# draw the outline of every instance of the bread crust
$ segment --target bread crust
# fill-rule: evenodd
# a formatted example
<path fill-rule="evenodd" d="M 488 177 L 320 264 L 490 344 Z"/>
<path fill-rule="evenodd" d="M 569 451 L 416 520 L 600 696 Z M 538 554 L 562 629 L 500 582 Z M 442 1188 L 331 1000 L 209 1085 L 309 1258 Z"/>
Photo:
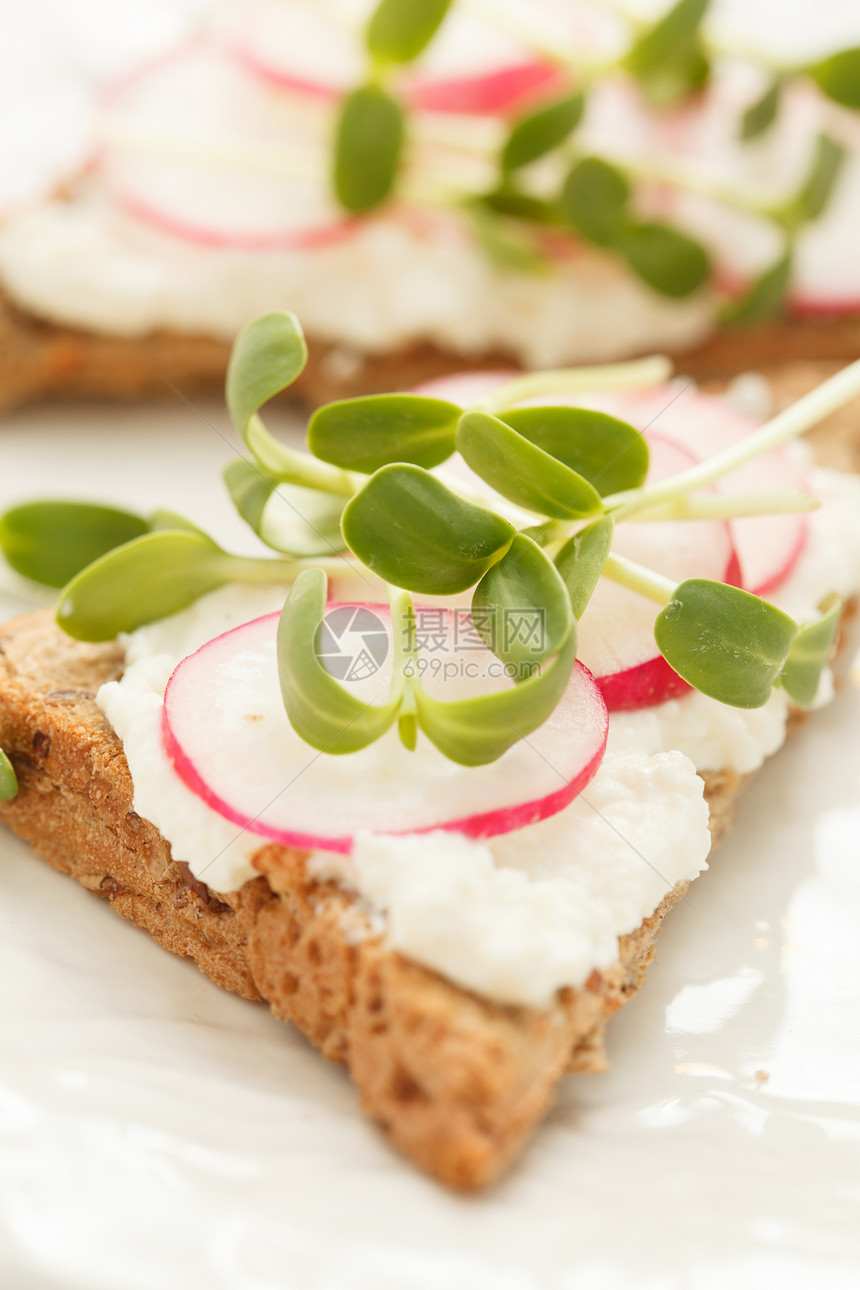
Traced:
<path fill-rule="evenodd" d="M 606 1065 L 602 1034 L 607 1020 L 639 987 L 655 951 L 654 943 L 664 915 L 684 891 L 672 891 L 633 934 L 619 938 L 619 959 L 609 970 L 593 972 L 582 990 L 562 989 L 549 1009 L 502 1006 L 481 998 L 390 949 L 369 927 L 355 898 L 335 884 L 308 877 L 303 853 L 271 845 L 262 847 L 253 861 L 261 874 L 234 893 L 211 892 L 172 859 L 168 843 L 132 806 L 133 786 L 120 741 L 94 701 L 98 686 L 121 675 L 122 657 L 116 645 L 83 645 L 63 635 L 46 610 L 14 620 L 0 630 L 0 743 L 12 758 L 21 782 L 18 797 L 0 806 L 0 817 L 56 869 L 72 876 L 173 952 L 191 958 L 215 983 L 251 999 L 264 999 L 277 1017 L 294 1022 L 327 1057 L 347 1065 L 365 1108 L 397 1146 L 431 1175 L 460 1190 L 476 1190 L 495 1180 L 517 1154 L 551 1103 L 557 1081 L 566 1070 L 597 1071 Z M 744 777 L 726 771 L 704 777 L 715 842 L 727 830 Z M 849 423 L 835 417 L 821 432 L 833 451 L 856 464 L 857 430 L 849 453 Z M 785 390 L 821 374 L 810 370 L 782 383 Z"/>
<path fill-rule="evenodd" d="M 222 390 L 230 347 L 225 341 L 164 330 L 129 338 L 56 324 L 22 310 L 0 292 L 0 411 L 34 400 L 49 398 L 102 398 L 132 400 L 146 395 L 167 393 L 173 384 L 185 395 Z M 345 396 L 408 388 L 432 378 L 456 371 L 521 366 L 514 356 L 495 350 L 464 355 L 425 342 L 382 353 L 364 354 L 310 336 L 308 365 L 290 392 L 312 407 Z M 724 330 L 697 347 L 677 355 L 679 368 L 697 379 L 725 379 L 740 371 L 809 362 L 841 364 L 860 355 L 860 316 L 786 319 L 744 330 Z"/>
<path fill-rule="evenodd" d="M 594 971 L 583 991 L 562 990 L 550 1010 L 501 1006 L 476 996 L 387 948 L 381 936 L 372 934 L 354 896 L 336 885 L 308 877 L 303 853 L 272 845 L 263 846 L 253 861 L 262 875 L 233 893 L 211 893 L 172 860 L 168 843 L 132 808 L 133 786 L 121 745 L 93 698 L 99 685 L 122 674 L 122 658 L 116 646 L 84 646 L 61 633 L 47 610 L 14 620 L 0 631 L 0 738 L 19 775 L 20 794 L 0 807 L 0 817 L 58 871 L 68 874 L 175 953 L 190 957 L 214 982 L 250 999 L 265 999 L 277 1017 L 294 1022 L 327 1057 L 347 1065 L 365 1108 L 400 1148 L 435 1177 L 462 1190 L 483 1187 L 503 1170 L 549 1105 L 556 1082 L 565 1070 L 601 1070 L 605 1065 L 603 1030 L 607 1018 L 639 988 L 663 917 L 681 892 L 670 894 L 633 934 L 619 940 L 619 961 L 607 972 Z M 720 775 L 707 785 L 715 834 L 726 829 L 740 782 L 737 776 Z"/>

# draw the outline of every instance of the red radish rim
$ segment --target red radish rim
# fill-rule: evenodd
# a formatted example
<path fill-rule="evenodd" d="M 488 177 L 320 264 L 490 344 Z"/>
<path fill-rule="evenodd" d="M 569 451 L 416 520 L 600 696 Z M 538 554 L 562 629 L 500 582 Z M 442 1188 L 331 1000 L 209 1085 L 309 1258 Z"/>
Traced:
<path fill-rule="evenodd" d="M 537 59 L 514 64 L 472 77 L 467 76 L 436 79 L 417 77 L 404 87 L 405 96 L 417 109 L 429 112 L 475 116 L 495 116 L 522 109 L 526 101 L 550 94 L 563 78 L 556 67 Z"/>
<path fill-rule="evenodd" d="M 804 317 L 844 317 L 860 314 L 860 298 L 848 299 L 841 301 L 825 301 L 809 296 L 804 293 L 790 296 L 789 304 L 790 312 L 793 316 Z"/>
<path fill-rule="evenodd" d="M 169 236 L 210 248 L 255 251 L 259 252 L 283 250 L 312 250 L 347 240 L 356 230 L 360 221 L 355 215 L 346 215 L 325 226 L 283 234 L 245 234 L 211 230 L 165 212 L 141 198 L 125 196 L 117 185 L 102 175 L 102 181 L 115 204 L 130 216 Z M 152 74 L 183 62 L 188 56 L 198 53 L 221 55 L 239 63 L 229 46 L 194 36 L 168 50 L 154 55 L 103 87 L 99 96 L 103 109 L 113 107 L 123 95 Z M 92 165 L 99 167 L 110 147 L 103 143 L 93 146 Z"/>
<path fill-rule="evenodd" d="M 189 55 L 201 51 L 208 52 L 221 49 L 220 45 L 212 43 L 198 34 L 190 36 L 169 48 L 160 51 L 151 55 L 120 74 L 107 80 L 99 89 L 97 98 L 100 105 L 104 108 L 111 107 L 121 95 L 151 74 L 182 60 Z"/>
<path fill-rule="evenodd" d="M 475 116 L 494 116 L 522 108 L 526 100 L 550 93 L 562 79 L 560 71 L 549 63 L 536 58 L 473 76 L 461 76 L 446 78 L 424 78 L 420 73 L 406 80 L 402 86 L 403 97 L 418 110 L 443 114 Z M 276 68 L 248 48 L 237 38 L 228 43 L 226 50 L 239 66 L 275 89 L 294 92 L 329 101 L 341 97 L 347 88 L 306 79 L 300 75 Z"/>
<path fill-rule="evenodd" d="M 428 825 L 420 828 L 381 833 L 388 837 L 407 836 L 441 831 L 459 833 L 477 840 L 508 833 L 556 814 L 573 800 L 592 779 L 604 757 L 608 735 L 608 711 L 599 686 L 587 668 L 576 660 L 574 667 L 592 681 L 603 710 L 603 732 L 599 747 L 591 759 L 575 778 L 552 793 L 512 807 L 496 808 L 453 821 Z M 167 699 L 184 660 L 183 659 L 168 679 L 162 704 L 161 725 L 163 746 L 175 772 L 184 784 L 218 814 L 248 832 L 285 846 L 306 850 L 323 850 L 350 855 L 355 839 L 354 835 L 326 838 L 300 831 L 290 832 L 267 825 L 234 809 L 214 792 L 196 770 L 172 730 L 168 715 Z M 195 655 L 254 624 L 279 619 L 279 613 L 265 615 L 233 628 L 201 646 Z M 351 601 L 345 603 L 374 610 L 390 610 L 387 605 Z M 493 823 L 503 823 L 504 827 L 488 827 Z"/>
<path fill-rule="evenodd" d="M 107 184 L 113 199 L 119 207 L 132 217 L 170 236 L 199 245 L 215 248 L 254 251 L 299 250 L 312 250 L 347 240 L 354 234 L 360 221 L 353 215 L 328 226 L 285 234 L 233 234 L 206 229 L 162 212 L 141 199 L 125 197 L 115 186 Z"/>
<path fill-rule="evenodd" d="M 808 542 L 810 530 L 809 514 L 798 514 L 796 537 L 785 558 L 783 565 L 769 577 L 754 585 L 746 586 L 740 576 L 735 585 L 747 590 L 753 595 L 762 596 L 780 587 L 792 574 Z"/>
<path fill-rule="evenodd" d="M 307 80 L 302 77 L 278 70 L 265 62 L 237 41 L 231 41 L 226 47 L 226 52 L 247 73 L 275 89 L 285 91 L 289 91 L 326 101 L 340 97 L 346 91 L 335 86 Z"/>
<path fill-rule="evenodd" d="M 669 700 L 682 697 L 693 688 L 675 672 L 661 654 L 654 658 L 627 670 L 595 679 L 609 712 L 622 712 L 655 707 Z"/>

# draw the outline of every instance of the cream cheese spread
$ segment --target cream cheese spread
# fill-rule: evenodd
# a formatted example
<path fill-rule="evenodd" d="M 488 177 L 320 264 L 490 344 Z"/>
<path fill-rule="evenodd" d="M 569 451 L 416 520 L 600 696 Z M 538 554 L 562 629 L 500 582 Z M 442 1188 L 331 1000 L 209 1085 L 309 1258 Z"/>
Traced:
<path fill-rule="evenodd" d="M 208 104 L 202 136 L 194 77 L 164 123 L 156 110 L 156 145 L 147 133 L 147 113 L 124 124 L 124 111 L 69 74 L 70 92 L 62 94 L 64 47 L 45 60 L 46 32 L 36 23 L 25 60 L 13 41 L 9 100 L 28 129 L 13 131 L 4 155 L 11 178 L 0 182 L 0 281 L 17 305 L 50 322 L 131 338 L 161 329 L 230 340 L 246 320 L 272 308 L 292 308 L 313 337 L 336 346 L 335 364 L 425 341 L 468 357 L 500 349 L 530 367 L 603 361 L 662 348 L 677 351 L 693 346 L 714 328 L 717 299 L 707 288 L 686 300 L 665 299 L 644 285 L 612 258 L 584 245 L 573 246 L 543 273 L 516 272 L 494 263 L 478 249 L 470 229 L 452 213 L 439 217 L 431 197 L 417 215 L 374 216 L 340 239 L 299 250 L 241 250 L 207 244 L 206 234 L 185 211 L 186 235 L 174 236 L 152 216 L 128 214 L 102 147 L 98 164 L 81 179 L 82 161 L 110 141 L 145 161 L 151 151 L 169 162 L 182 134 L 191 174 L 206 188 L 207 165 L 195 166 L 213 145 L 229 155 L 236 142 L 248 153 L 279 139 L 277 105 L 262 92 L 265 109 L 248 138 L 241 134 L 248 77 L 228 80 Z M 853 43 L 857 22 L 845 5 L 806 4 L 774 24 L 771 4 L 724 2 L 716 6 L 717 38 L 753 46 L 763 36 L 765 49 L 787 36 L 803 51 Z M 804 298 L 823 306 L 854 300 L 844 278 L 855 226 L 852 204 L 860 171 L 855 165 L 840 197 L 843 212 L 816 223 L 811 251 L 803 231 L 798 250 Z M 609 81 L 592 88 L 578 144 L 639 162 L 666 144 L 664 124 L 649 123 L 637 103 Z M 757 142 L 736 155 L 733 138 L 719 143 L 729 118 L 718 100 L 685 145 L 719 176 L 722 167 L 770 172 L 770 149 L 778 160 L 801 166 L 807 144 L 784 127 L 776 144 Z M 500 122 L 455 116 L 432 125 L 430 148 L 442 148 L 456 176 L 462 164 L 481 171 L 475 192 L 492 184 Z M 740 225 L 721 207 L 692 228 L 733 264 L 740 243 L 745 270 L 758 269 L 759 222 L 743 218 Z M 248 157 L 244 156 L 203 207 L 256 204 L 246 190 Z M 479 50 L 468 19 L 452 47 L 446 27 L 436 49 L 447 68 L 454 52 L 471 66 Z M 303 52 L 305 75 L 330 71 L 334 50 L 324 43 Z M 167 28 L 154 40 L 150 4 L 145 25 L 136 36 L 141 57 L 167 41 Z M 491 49 L 506 27 L 481 19 L 480 42 Z M 128 70 L 134 40 L 97 70 Z M 670 152 L 686 135 L 683 114 L 669 124 Z M 328 204 L 328 162 L 322 153 L 317 198 Z M 68 200 L 43 199 L 74 175 Z M 237 7 L 232 19 L 244 32 L 252 16 Z M 216 52 L 223 43 L 216 21 L 208 42 Z M 175 217 L 172 172 L 162 176 Z M 641 214 L 662 217 L 662 196 L 653 211 L 646 201 Z M 83 39 L 88 59 L 99 41 Z M 202 200 L 191 182 L 191 208 Z M 292 192 L 286 212 L 301 202 Z M 765 228 L 767 264 L 771 239 Z"/>
<path fill-rule="evenodd" d="M 309 862 L 317 876 L 332 877 L 358 893 L 370 915 L 369 930 L 383 927 L 391 945 L 469 988 L 501 1002 L 544 1006 L 561 985 L 582 986 L 592 969 L 608 966 L 617 958 L 617 937 L 635 929 L 672 887 L 695 877 L 705 866 L 710 842 L 699 770 L 752 771 L 784 741 L 788 703 L 778 690 L 762 709 L 732 709 L 696 693 L 638 712 L 613 714 L 604 762 L 582 795 L 556 816 L 484 843 L 448 832 L 405 837 L 361 836 L 350 858 L 317 852 Z M 166 681 L 179 661 L 211 638 L 236 625 L 281 607 L 283 590 L 235 586 L 212 593 L 182 613 L 137 630 L 125 640 L 126 668 L 122 679 L 102 687 L 97 700 L 123 742 L 134 784 L 134 810 L 157 826 L 171 844 L 174 856 L 216 890 L 231 891 L 256 874 L 249 860 L 261 842 L 219 816 L 178 779 L 161 744 L 161 705 Z M 832 471 L 815 471 L 812 488 L 826 503 L 812 518 L 809 541 L 793 573 L 772 598 L 800 619 L 811 616 L 819 599 L 831 589 L 848 595 L 860 589 L 860 482 Z M 821 701 L 830 693 L 825 679 Z"/>
<path fill-rule="evenodd" d="M 423 340 L 466 356 L 500 349 L 532 367 L 550 367 L 569 362 L 607 362 L 637 352 L 691 347 L 709 331 L 714 305 L 707 292 L 683 302 L 660 297 L 602 254 L 583 251 L 558 262 L 548 274 L 505 271 L 480 253 L 461 228 L 442 229 L 431 238 L 396 218 L 369 221 L 347 238 L 307 251 L 244 251 L 208 247 L 174 239 L 124 215 L 97 189 L 71 202 L 53 202 L 16 215 L 0 229 L 0 273 L 6 290 L 19 305 L 50 321 L 133 338 L 161 328 L 231 340 L 244 321 L 268 310 L 288 308 L 297 314 L 309 335 L 357 354 L 383 352 Z"/>

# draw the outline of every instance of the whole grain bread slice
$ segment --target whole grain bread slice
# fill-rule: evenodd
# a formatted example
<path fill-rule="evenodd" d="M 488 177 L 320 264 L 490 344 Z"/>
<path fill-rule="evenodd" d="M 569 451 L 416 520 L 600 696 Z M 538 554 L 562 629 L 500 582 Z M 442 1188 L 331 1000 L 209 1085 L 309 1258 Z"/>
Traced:
<path fill-rule="evenodd" d="M 0 635 L 0 737 L 19 774 L 20 792 L 0 809 L 0 817 L 57 870 L 69 874 L 175 953 L 191 957 L 214 982 L 251 999 L 264 999 L 278 1017 L 294 1022 L 329 1058 L 345 1063 L 360 1092 L 362 1104 L 396 1144 L 431 1174 L 458 1188 L 475 1189 L 493 1180 L 513 1157 L 550 1103 L 555 1083 L 565 1070 L 599 1070 L 604 1066 L 603 1029 L 607 1018 L 639 988 L 663 917 L 680 893 L 671 893 L 635 933 L 620 940 L 618 962 L 607 972 L 594 971 L 582 991 L 562 990 L 550 1010 L 496 1006 L 387 948 L 381 935 L 373 935 L 353 896 L 337 886 L 307 877 L 303 854 L 276 846 L 263 846 L 253 861 L 262 875 L 233 893 L 213 893 L 173 861 L 167 841 L 132 808 L 133 788 L 122 746 L 93 699 L 99 685 L 122 674 L 122 657 L 115 646 L 86 646 L 65 637 L 45 610 L 8 623 Z M 713 831 L 719 835 L 726 829 L 741 780 L 720 774 L 707 783 Z"/>
<path fill-rule="evenodd" d="M 309 877 L 303 853 L 267 845 L 254 858 L 260 876 L 233 893 L 212 892 L 172 859 L 166 840 L 133 810 L 133 788 L 122 746 L 93 699 L 99 685 L 122 674 L 122 655 L 115 645 L 84 645 L 67 638 L 44 611 L 17 619 L 0 630 L 0 743 L 11 755 L 21 782 L 18 797 L 0 807 L 0 817 L 56 869 L 69 874 L 175 953 L 192 958 L 213 981 L 250 999 L 264 999 L 277 1017 L 292 1021 L 330 1058 L 347 1065 L 365 1108 L 398 1147 L 435 1178 L 465 1191 L 484 1187 L 506 1169 L 550 1104 L 557 1081 L 566 1070 L 600 1070 L 605 1064 L 603 1033 L 606 1021 L 641 985 L 664 914 L 684 892 L 672 890 L 634 933 L 620 938 L 618 960 L 609 970 L 593 972 L 582 990 L 561 989 L 550 1009 L 499 1006 L 467 991 L 388 948 L 382 936 L 373 933 L 354 897 L 336 885 Z M 714 840 L 725 832 L 744 779 L 730 772 L 705 776 Z M 835 417 L 819 435 L 828 456 L 855 463 L 859 441 L 855 418 Z M 822 373 L 810 370 L 782 383 L 785 389 L 811 382 Z"/>
<path fill-rule="evenodd" d="M 88 398 L 131 399 L 168 392 L 168 381 L 186 395 L 222 391 L 230 345 L 211 336 L 155 331 L 139 337 L 124 337 L 61 325 L 39 317 L 15 305 L 0 289 L 0 411 L 31 401 L 47 398 Z M 343 397 L 407 388 L 452 371 L 482 368 L 514 368 L 520 365 L 512 355 L 497 351 L 475 351 L 466 356 L 423 341 L 393 351 L 363 353 L 310 336 L 308 365 L 290 392 L 312 406 Z M 698 379 L 725 379 L 742 370 L 805 362 L 846 363 L 860 354 L 860 314 L 831 317 L 789 318 L 741 330 L 723 330 L 696 348 L 676 355 L 681 370 Z"/>

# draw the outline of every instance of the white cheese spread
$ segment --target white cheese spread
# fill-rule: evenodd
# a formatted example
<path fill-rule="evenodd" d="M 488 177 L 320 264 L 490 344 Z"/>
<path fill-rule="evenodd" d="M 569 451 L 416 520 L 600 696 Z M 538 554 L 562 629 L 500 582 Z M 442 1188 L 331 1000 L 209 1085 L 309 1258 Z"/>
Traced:
<path fill-rule="evenodd" d="M 704 869 L 709 846 L 707 811 L 697 770 L 753 770 L 783 742 L 788 704 L 777 690 L 763 708 L 750 711 L 729 708 L 697 693 L 634 713 L 612 714 L 606 757 L 585 792 L 555 817 L 480 844 L 449 832 L 399 838 L 363 835 L 349 858 L 318 853 L 310 861 L 317 875 L 333 877 L 358 893 L 397 949 L 469 988 L 501 1002 L 546 1006 L 557 987 L 582 985 L 592 969 L 608 966 L 617 958 L 617 938 L 639 926 L 672 887 Z M 233 890 L 255 874 L 250 859 L 260 842 L 215 813 L 177 778 L 161 741 L 161 697 L 172 670 L 182 658 L 228 628 L 279 608 L 284 592 L 270 588 L 232 587 L 210 594 L 185 612 L 138 630 L 127 638 L 124 678 L 101 688 L 97 699 L 123 742 L 135 788 L 134 807 L 169 839 L 175 857 L 216 890 Z M 795 570 L 772 598 L 801 619 L 812 614 L 819 599 L 831 589 L 847 595 L 860 589 L 860 482 L 833 472 L 816 470 L 812 487 L 827 503 L 812 516 L 809 542 Z"/>
<path fill-rule="evenodd" d="M 53 202 L 16 215 L 0 231 L 0 278 L 17 304 L 51 321 L 132 338 L 159 328 L 231 339 L 244 321 L 268 310 L 285 307 L 296 313 L 310 336 L 360 354 L 381 352 L 424 340 L 465 356 L 500 349 L 532 367 L 550 367 L 570 362 L 610 361 L 639 351 L 688 348 L 707 333 L 714 308 L 707 292 L 685 302 L 660 297 L 602 254 L 582 251 L 541 274 L 506 271 L 478 252 L 471 238 L 457 227 L 430 237 L 393 218 L 369 221 L 348 238 L 306 251 L 242 251 L 208 247 L 172 238 L 123 215 L 98 191 L 70 202 Z"/>
<path fill-rule="evenodd" d="M 292 136 L 278 134 L 282 101 L 230 61 L 217 93 L 201 97 L 193 70 L 168 93 L 157 83 L 139 116 L 122 95 L 105 100 L 65 67 L 69 51 L 39 25 L 21 25 L 30 45 L 24 59 L 15 41 L 8 59 L 9 102 L 28 129 L 11 131 L 3 155 L 11 180 L 0 180 L 0 281 L 18 306 L 53 322 L 131 338 L 161 329 L 231 339 L 246 320 L 272 308 L 292 308 L 313 337 L 341 348 L 334 363 L 427 341 L 467 357 L 502 349 L 529 367 L 612 360 L 635 353 L 695 346 L 715 325 L 716 296 L 706 288 L 687 301 L 662 298 L 609 256 L 578 243 L 541 273 L 516 272 L 493 263 L 479 250 L 467 224 L 450 211 L 441 217 L 432 199 L 419 210 L 366 220 L 339 241 L 291 250 L 238 250 L 208 243 L 210 210 L 236 205 L 241 216 L 268 206 L 268 173 Z M 629 91 L 608 78 L 591 88 L 578 146 L 637 162 L 667 150 L 692 155 L 736 184 L 750 166 L 760 179 L 777 162 L 800 166 L 818 126 L 783 130 L 740 151 L 722 137 L 728 118 L 718 92 L 698 131 L 682 119 L 650 119 Z M 465 166 L 475 192 L 491 185 L 503 125 L 487 117 L 445 117 L 416 127 L 415 156 L 429 147 L 430 193 Z M 858 25 L 842 4 L 824 21 L 820 1 L 774 23 L 770 4 L 724 2 L 716 7 L 717 29 L 736 34 L 739 11 L 746 44 L 756 26 L 769 42 L 790 35 L 800 49 L 851 45 Z M 816 223 L 811 251 L 805 230 L 798 246 L 803 296 L 820 305 L 854 300 L 844 281 L 855 226 L 845 181 L 841 217 Z M 770 231 L 743 217 L 738 231 L 731 210 L 705 208 L 691 228 L 733 265 L 739 246 L 755 260 L 762 235 L 770 249 Z M 459 26 L 460 13 L 430 51 L 450 71 L 453 53 L 475 66 L 504 35 L 504 22 Z M 154 161 L 166 166 L 157 185 L 168 206 L 161 226 L 149 183 L 141 181 L 143 203 L 124 205 L 129 172 Z M 98 71 L 126 69 L 136 40 L 142 57 L 166 40 L 148 6 L 146 27 Z M 327 155 L 313 155 L 315 203 L 329 208 Z M 312 78 L 315 57 L 329 74 L 336 51 L 324 43 L 304 51 L 302 67 Z M 641 215 L 664 218 L 666 195 L 644 193 Z M 44 196 L 72 178 L 67 200 L 44 200 Z M 126 188 L 110 167 L 111 148 L 118 149 Z M 304 193 L 306 155 L 301 149 L 295 182 Z M 284 211 L 291 217 L 303 199 L 291 188 Z M 226 169 L 211 191 L 213 152 Z M 82 161 L 101 147 L 96 165 L 81 179 Z M 279 218 L 262 221 L 273 238 L 284 229 Z M 216 60 L 223 42 L 217 30 L 207 46 Z M 170 169 L 177 147 L 187 171 L 178 175 Z M 234 6 L 243 34 L 254 16 Z M 191 46 L 168 63 L 195 62 Z M 104 33 L 83 42 L 88 60 Z M 447 161 L 437 174 L 439 149 Z M 186 231 L 173 236 L 171 220 Z"/>

